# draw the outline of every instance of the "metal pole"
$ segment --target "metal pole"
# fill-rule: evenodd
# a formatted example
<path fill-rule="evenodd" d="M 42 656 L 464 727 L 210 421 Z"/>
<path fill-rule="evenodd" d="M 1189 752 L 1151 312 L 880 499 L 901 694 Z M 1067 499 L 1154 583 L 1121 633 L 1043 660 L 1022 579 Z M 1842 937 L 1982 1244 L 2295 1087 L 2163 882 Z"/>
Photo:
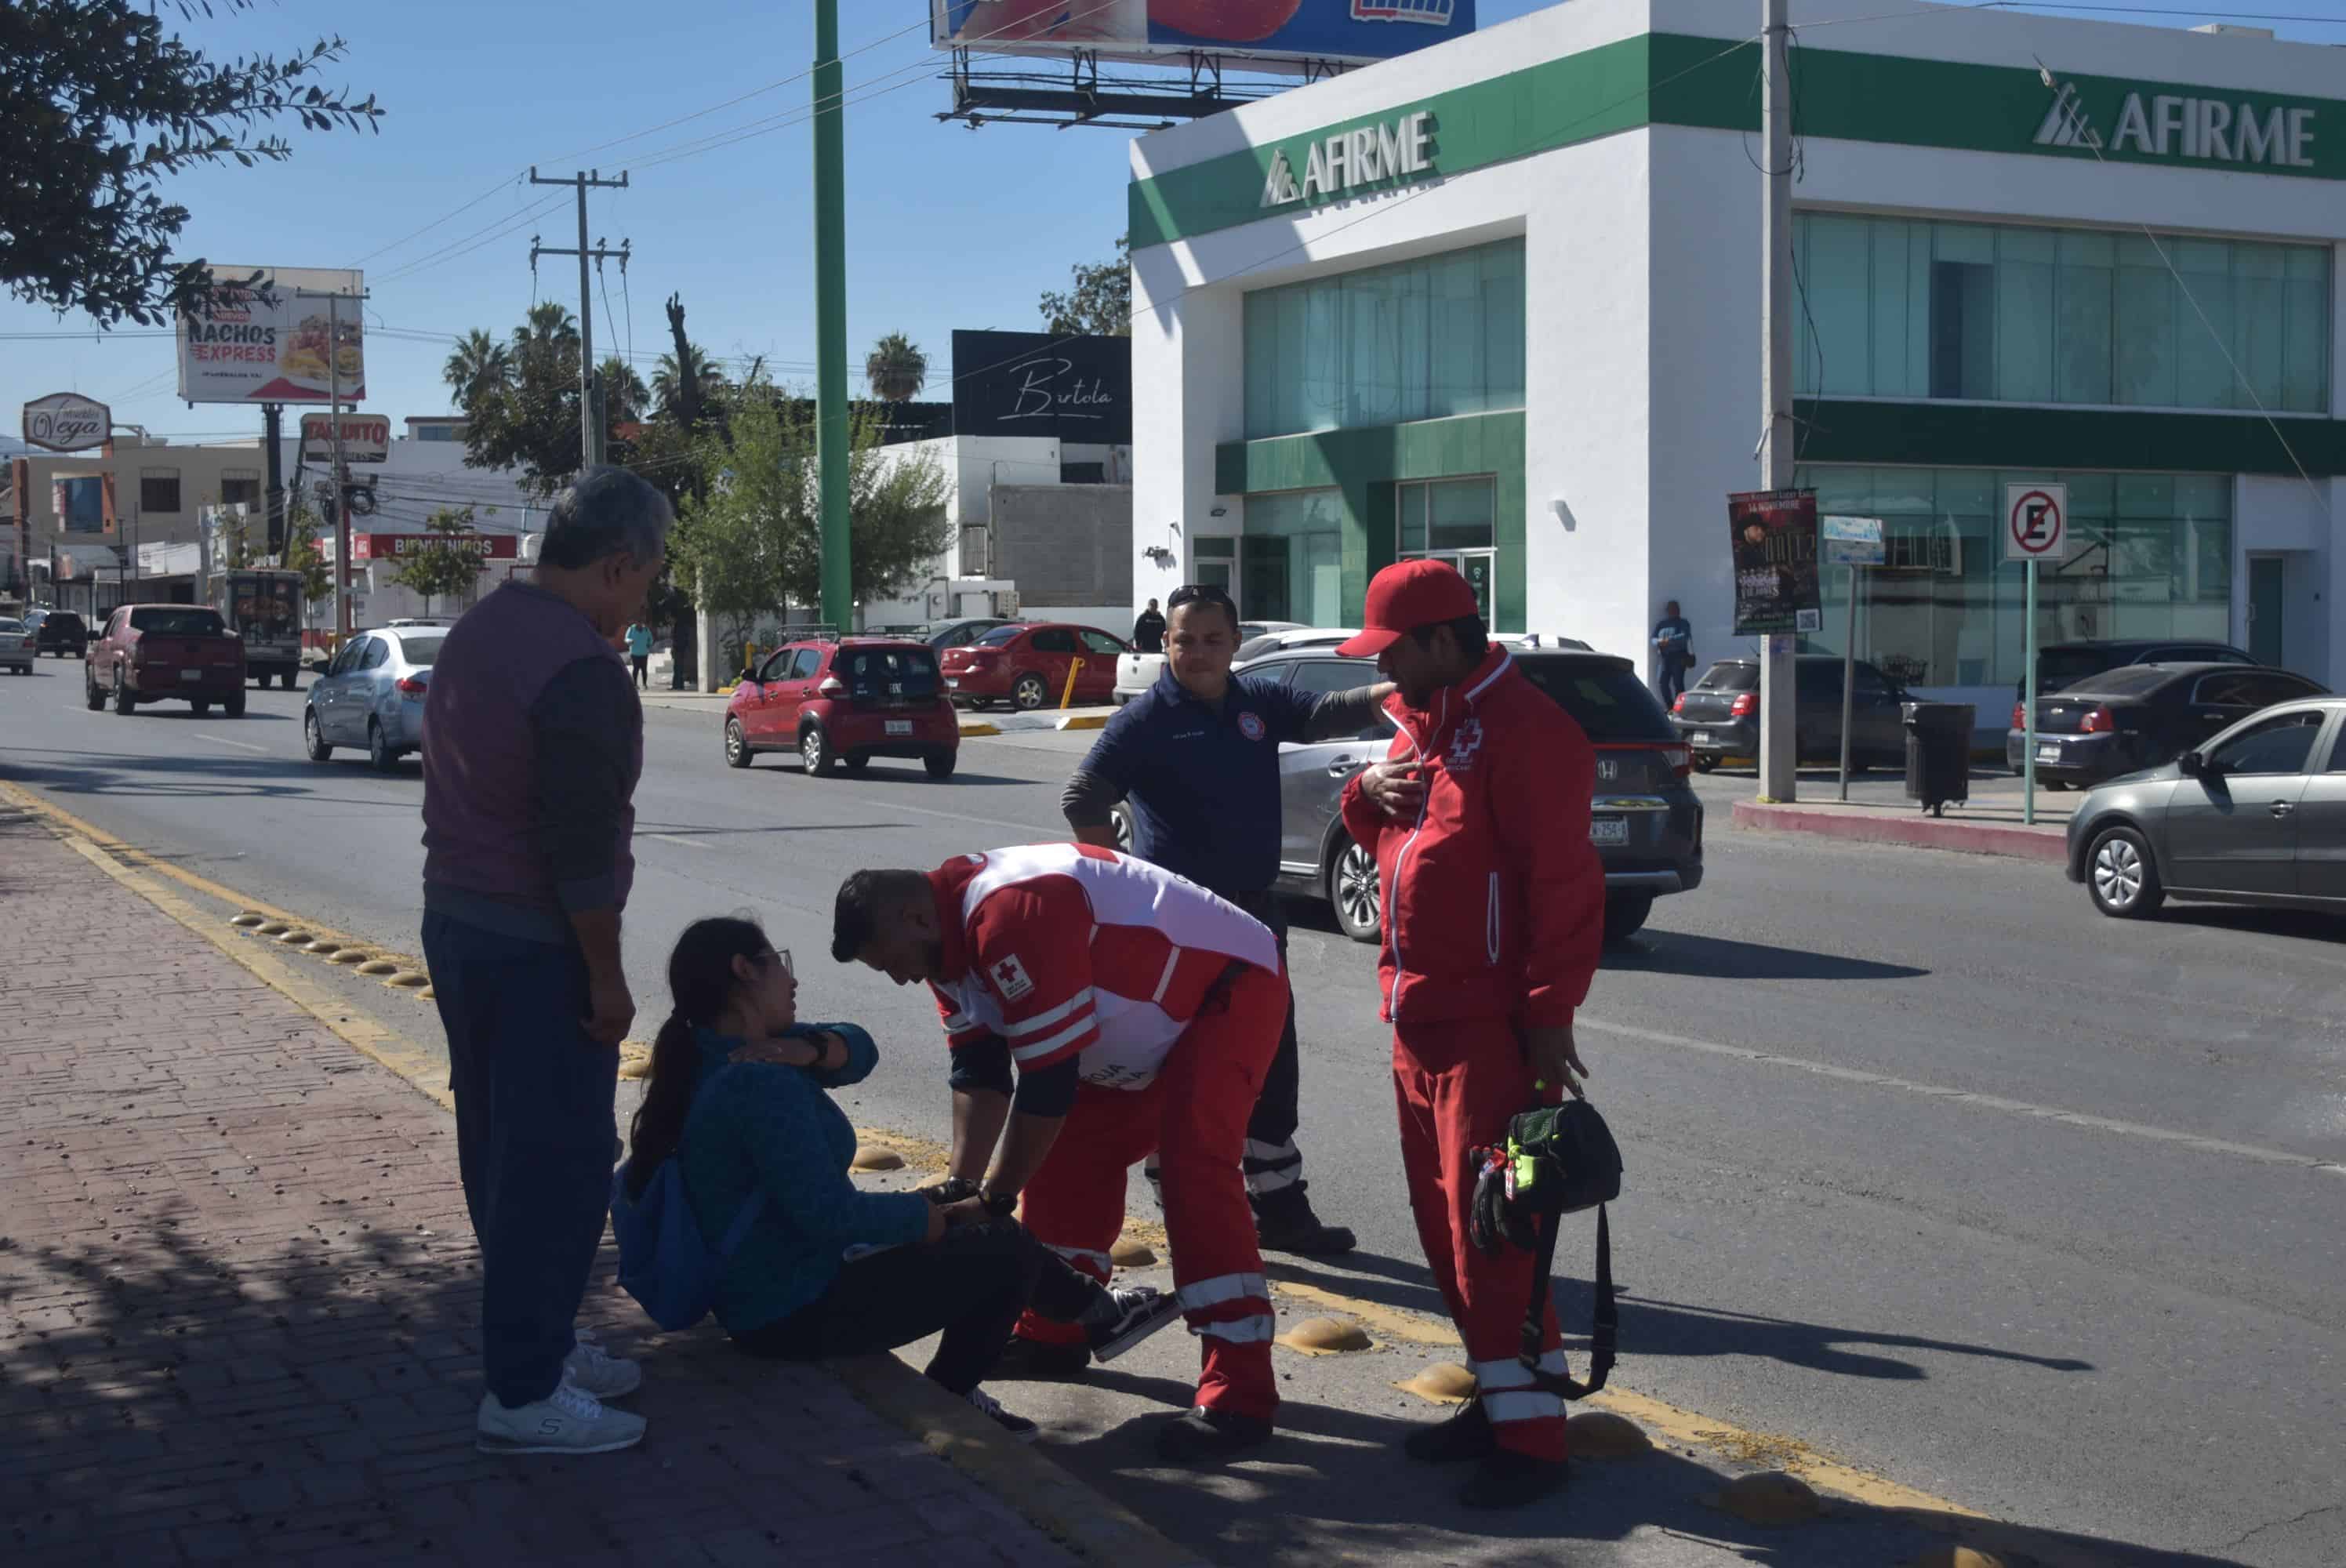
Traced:
<path fill-rule="evenodd" d="M 2025 563 L 2025 617 L 2024 693 L 2024 825 L 2034 826 L 2035 821 L 2035 734 L 2037 695 L 2037 561 L 2033 557 Z"/>
<path fill-rule="evenodd" d="M 852 613 L 850 525 L 851 430 L 848 423 L 842 76 L 839 52 L 838 0 L 816 0 L 814 164 L 818 368 L 817 445 L 821 524 L 821 589 L 822 622 L 833 627 L 849 628 Z"/>
<path fill-rule="evenodd" d="M 286 515 L 281 455 L 282 404 L 267 402 L 263 406 L 266 436 L 264 553 L 281 565 L 285 541 Z"/>
<path fill-rule="evenodd" d="M 330 423 L 332 445 L 337 549 L 335 566 L 337 649 L 347 644 L 352 629 L 350 571 L 351 538 L 348 503 L 348 470 L 345 462 L 340 402 L 338 296 L 328 296 L 330 318 Z"/>
<path fill-rule="evenodd" d="M 1762 0 L 1764 46 L 1763 138 L 1766 178 L 1763 227 L 1763 351 L 1761 392 L 1765 430 L 1760 487 L 1770 492 L 1790 488 L 1793 476 L 1792 371 L 1793 367 L 1793 289 L 1790 217 L 1791 127 L 1788 72 L 1788 0 Z M 1776 632 L 1765 637 L 1760 695 L 1760 798 L 1788 803 L 1798 799 L 1794 636 Z"/>
<path fill-rule="evenodd" d="M 1848 569 L 1849 603 L 1845 640 L 1843 697 L 1841 715 L 1839 799 L 1847 802 L 1851 754 L 1851 728 L 1853 716 L 1854 647 L 1857 625 L 1858 567 L 1852 564 Z"/>
<path fill-rule="evenodd" d="M 576 206 L 580 291 L 582 464 L 588 466 L 600 465 L 604 459 L 604 428 L 597 413 L 596 390 L 597 376 L 593 350 L 586 200 L 586 176 L 581 175 L 576 192 Z"/>

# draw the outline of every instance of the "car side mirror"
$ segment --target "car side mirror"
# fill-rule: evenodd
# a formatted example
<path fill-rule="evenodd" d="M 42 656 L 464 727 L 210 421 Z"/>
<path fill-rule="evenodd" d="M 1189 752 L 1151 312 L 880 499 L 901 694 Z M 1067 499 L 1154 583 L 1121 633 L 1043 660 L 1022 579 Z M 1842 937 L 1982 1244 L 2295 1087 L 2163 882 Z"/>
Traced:
<path fill-rule="evenodd" d="M 2207 777 L 2208 770 L 2208 762 L 2203 754 L 2196 750 L 2187 750 L 2177 759 L 2177 765 L 2179 772 L 2185 777 L 2202 778 Z"/>

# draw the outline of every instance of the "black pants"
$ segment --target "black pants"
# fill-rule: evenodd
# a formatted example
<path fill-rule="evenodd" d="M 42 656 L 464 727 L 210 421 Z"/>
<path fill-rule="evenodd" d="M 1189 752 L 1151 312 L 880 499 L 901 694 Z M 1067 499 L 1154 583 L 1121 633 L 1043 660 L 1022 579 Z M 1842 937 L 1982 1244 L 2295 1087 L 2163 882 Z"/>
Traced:
<path fill-rule="evenodd" d="M 1659 680 L 1661 700 L 1666 708 L 1671 706 L 1684 690 L 1688 665 L 1670 659 L 1664 659 L 1661 667 Z"/>
<path fill-rule="evenodd" d="M 1008 1220 L 955 1229 L 933 1246 L 902 1247 L 848 1264 L 819 1299 L 782 1319 L 732 1337 L 737 1347 L 755 1356 L 796 1360 L 882 1352 L 942 1331 L 943 1339 L 925 1373 L 951 1393 L 964 1394 L 980 1384 L 1007 1342 L 1017 1318 L 1030 1304 L 1042 1317 L 1072 1321 L 1099 1298 L 1103 1289 L 1040 1243 L 1022 1225 Z"/>
<path fill-rule="evenodd" d="M 1291 983 L 1288 986 L 1287 1010 L 1280 1043 L 1248 1125 L 1244 1164 L 1250 1192 L 1258 1196 L 1300 1180 L 1300 1156 L 1291 1144 L 1300 1122 L 1300 1051 Z M 1276 895 L 1265 893 L 1231 901 L 1270 927 L 1277 939 L 1283 967 L 1287 953 L 1288 930 L 1281 905 Z"/>
<path fill-rule="evenodd" d="M 648 689 L 648 656 L 630 656 L 636 684 L 638 689 Z"/>

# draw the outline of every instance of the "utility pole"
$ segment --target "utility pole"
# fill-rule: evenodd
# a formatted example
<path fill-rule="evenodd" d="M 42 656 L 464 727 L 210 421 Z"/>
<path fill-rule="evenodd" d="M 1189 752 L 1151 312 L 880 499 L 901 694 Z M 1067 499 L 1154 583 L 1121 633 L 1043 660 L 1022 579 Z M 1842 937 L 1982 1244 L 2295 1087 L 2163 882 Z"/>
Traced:
<path fill-rule="evenodd" d="M 813 126 L 818 351 L 817 448 L 821 524 L 821 590 L 822 621 L 843 634 L 853 629 L 850 515 L 851 429 L 848 423 L 842 76 L 839 50 L 838 0 L 817 0 Z"/>
<path fill-rule="evenodd" d="M 590 188 L 627 189 L 629 176 L 623 170 L 617 179 L 602 178 L 598 170 L 581 171 L 567 178 L 540 178 L 534 165 L 530 171 L 530 184 L 576 187 L 578 246 L 575 249 L 541 247 L 534 236 L 531 252 L 533 270 L 539 255 L 576 255 L 579 261 L 579 292 L 582 467 L 597 466 L 605 461 L 607 423 L 602 417 L 593 343 L 589 264 L 616 255 L 624 270 L 629 254 L 627 239 L 617 251 L 588 244 L 586 194 Z"/>
<path fill-rule="evenodd" d="M 1766 185 L 1763 226 L 1763 346 L 1761 388 L 1764 426 L 1760 488 L 1770 493 L 1790 488 L 1794 475 L 1793 369 L 1793 278 L 1790 209 L 1792 158 L 1788 59 L 1787 0 L 1762 0 L 1764 48 L 1762 122 Z M 1760 799 L 1789 802 L 1797 799 L 1795 636 L 1788 632 L 1765 634 L 1760 684 Z"/>
<path fill-rule="evenodd" d="M 262 404 L 265 425 L 265 555 L 280 562 L 286 545 L 286 514 L 281 457 L 282 404 L 270 402 Z"/>
<path fill-rule="evenodd" d="M 349 495 L 350 474 L 343 448 L 340 377 L 339 306 L 344 302 L 359 303 L 370 296 L 363 292 L 357 295 L 296 290 L 298 299 L 324 298 L 329 306 L 330 426 L 333 448 L 334 519 L 337 544 L 334 574 L 336 609 L 337 649 L 347 643 L 353 628 L 351 596 L 351 541 Z"/>

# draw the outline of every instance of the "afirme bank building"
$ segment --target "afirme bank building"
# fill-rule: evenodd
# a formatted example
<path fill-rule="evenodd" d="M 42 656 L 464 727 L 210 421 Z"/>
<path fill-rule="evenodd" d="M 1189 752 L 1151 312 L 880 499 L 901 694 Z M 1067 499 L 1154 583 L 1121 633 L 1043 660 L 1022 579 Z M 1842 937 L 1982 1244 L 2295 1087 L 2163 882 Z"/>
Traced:
<path fill-rule="evenodd" d="M 1227 584 L 1250 618 L 1356 625 L 1372 574 L 1409 556 L 1450 559 L 1480 585 L 1494 628 L 1568 636 L 1641 660 L 1662 603 L 1681 600 L 1703 659 L 1736 655 L 1725 495 L 1760 486 L 1762 169 L 1757 4 L 1715 0 L 1580 0 L 1135 141 L 1132 156 L 1135 538 L 1137 600 L 1192 579 Z M 1979 703 L 1983 727 L 2000 727 L 2023 669 L 2023 569 L 2003 563 L 2001 500 L 2010 481 L 2066 483 L 2075 554 L 2043 577 L 2041 638 L 2213 637 L 2346 688 L 2346 483 L 2334 286 L 2346 207 L 2346 51 L 2234 30 L 2208 34 L 1879 0 L 1793 0 L 1798 477 L 1824 511 L 1884 519 L 1888 561 L 1858 584 L 1858 650 L 1925 694 Z M 1827 567 L 1823 627 L 1804 650 L 1841 652 L 1849 582 Z"/>

